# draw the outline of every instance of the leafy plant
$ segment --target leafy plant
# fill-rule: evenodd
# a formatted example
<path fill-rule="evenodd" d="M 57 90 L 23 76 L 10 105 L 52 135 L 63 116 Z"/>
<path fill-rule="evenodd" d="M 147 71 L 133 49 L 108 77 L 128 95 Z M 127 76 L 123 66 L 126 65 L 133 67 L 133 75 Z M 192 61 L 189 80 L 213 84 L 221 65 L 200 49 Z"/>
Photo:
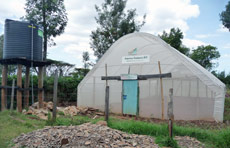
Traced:
<path fill-rule="evenodd" d="M 98 16 L 95 18 L 98 25 L 99 25 L 95 31 L 92 31 L 91 36 L 90 34 L 91 40 L 90 45 L 94 52 L 94 55 L 99 59 L 101 58 L 103 54 L 107 51 L 112 44 L 121 37 L 127 34 L 134 32 L 139 31 L 141 27 L 145 24 L 145 14 L 143 17 L 143 21 L 140 23 L 137 21 L 135 19 L 137 15 L 136 13 L 136 9 L 130 9 L 125 12 L 125 11 L 127 0 L 105 0 L 101 7 L 97 6 L 98 5 L 95 6 Z"/>
<path fill-rule="evenodd" d="M 177 145 L 177 141 L 174 140 L 174 139 L 167 136 L 167 137 L 160 136 L 156 138 L 155 141 L 158 145 L 159 143 L 159 146 L 170 147 L 175 148 L 179 148 L 178 143 Z"/>

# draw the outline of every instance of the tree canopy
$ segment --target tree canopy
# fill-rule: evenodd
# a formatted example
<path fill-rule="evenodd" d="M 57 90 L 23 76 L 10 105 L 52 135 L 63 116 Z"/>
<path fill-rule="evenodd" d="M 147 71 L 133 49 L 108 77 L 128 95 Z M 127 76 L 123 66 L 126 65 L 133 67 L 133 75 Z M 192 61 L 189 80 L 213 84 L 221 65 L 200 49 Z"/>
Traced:
<path fill-rule="evenodd" d="M 3 55 L 3 49 L 4 39 L 4 35 L 0 35 L 0 59 L 2 59 Z"/>
<path fill-rule="evenodd" d="M 86 52 L 83 52 L 82 56 L 83 68 L 85 69 L 84 72 L 84 77 L 88 72 L 88 70 L 90 65 L 89 61 L 90 59 L 89 54 L 86 50 Z"/>
<path fill-rule="evenodd" d="M 182 40 L 184 36 L 183 37 L 183 32 L 178 28 L 171 28 L 169 33 L 168 33 L 165 31 L 164 30 L 162 35 L 159 35 L 159 37 L 169 44 L 176 49 L 182 53 L 188 56 L 189 54 L 190 49 L 186 47 L 183 45 L 182 44 Z"/>
<path fill-rule="evenodd" d="M 221 20 L 223 25 L 227 28 L 228 28 L 230 32 L 230 0 L 226 6 L 226 10 L 221 12 L 220 16 L 220 20 Z"/>
<path fill-rule="evenodd" d="M 143 21 L 139 22 L 135 20 L 136 16 L 137 16 L 136 9 L 131 9 L 126 12 L 125 11 L 127 0 L 105 0 L 101 7 L 100 7 L 96 5 L 95 8 L 98 15 L 95 19 L 98 25 L 97 29 L 91 32 L 91 40 L 90 45 L 94 52 L 94 54 L 99 60 L 102 56 L 108 49 L 113 43 L 121 37 L 129 33 L 136 32 L 134 31 L 139 31 L 144 24 L 145 22 L 145 14 L 143 17 Z"/>
<path fill-rule="evenodd" d="M 216 47 L 209 45 L 205 46 L 201 45 L 203 46 L 198 46 L 197 49 L 193 50 L 193 51 L 190 56 L 191 58 L 192 59 L 208 70 L 210 70 L 217 66 L 218 65 L 216 61 L 215 63 L 214 60 L 217 60 L 220 56 L 220 54 Z"/>
<path fill-rule="evenodd" d="M 44 56 L 43 54 L 44 59 L 46 59 L 47 53 L 47 45 L 49 41 L 50 45 L 55 45 L 52 38 L 62 34 L 63 33 L 68 21 L 67 16 L 66 10 L 64 4 L 64 0 L 26 0 L 26 6 L 25 8 L 26 12 L 26 16 L 23 17 L 23 19 L 34 21 L 37 24 L 43 27 L 44 45 Z"/>
<path fill-rule="evenodd" d="M 211 70 L 219 65 L 218 64 L 218 63 L 214 61 L 217 60 L 220 56 L 220 54 L 216 47 L 210 45 L 206 46 L 199 46 L 195 49 L 192 50 L 191 53 L 189 48 L 182 44 L 182 40 L 184 36 L 183 37 L 183 32 L 178 28 L 171 28 L 169 33 L 168 33 L 165 31 L 163 31 L 163 34 L 158 36 L 162 39 L 176 49 L 182 53 L 189 57 L 202 66 L 208 70 Z"/>
<path fill-rule="evenodd" d="M 47 75 L 49 75 L 50 76 L 55 74 L 55 70 L 58 70 L 59 74 L 59 76 L 68 76 L 71 72 L 73 69 L 75 65 L 74 64 L 66 63 L 68 62 L 59 61 L 55 60 L 47 59 L 48 62 L 51 62 L 51 65 L 47 66 Z"/>

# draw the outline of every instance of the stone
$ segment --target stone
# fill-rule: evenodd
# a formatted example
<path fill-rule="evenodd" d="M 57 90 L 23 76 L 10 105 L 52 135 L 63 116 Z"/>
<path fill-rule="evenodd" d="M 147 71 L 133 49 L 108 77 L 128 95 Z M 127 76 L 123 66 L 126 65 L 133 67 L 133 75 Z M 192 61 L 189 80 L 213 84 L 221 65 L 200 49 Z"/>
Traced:
<path fill-rule="evenodd" d="M 61 145 L 64 145 L 69 143 L 69 142 L 67 138 L 63 138 L 61 141 Z"/>
<path fill-rule="evenodd" d="M 86 145 L 90 145 L 92 143 L 90 141 L 86 141 L 85 144 Z"/>
<path fill-rule="evenodd" d="M 95 124 L 106 126 L 107 126 L 107 122 L 105 121 L 99 121 Z"/>
<path fill-rule="evenodd" d="M 64 115 L 66 115 L 75 116 L 79 114 L 80 115 L 90 115 L 90 116 L 94 115 L 95 119 L 100 117 L 97 116 L 102 116 L 105 114 L 101 112 L 100 112 L 96 109 L 88 107 L 83 107 L 69 106 L 67 107 L 57 107 L 57 111 L 60 111 L 64 113 Z M 51 102 L 43 102 L 43 108 L 39 108 L 38 105 L 39 105 L 38 102 L 36 102 L 32 105 L 30 106 L 28 111 L 24 110 L 23 109 L 23 114 L 30 115 L 35 115 L 39 117 L 42 117 L 41 119 L 47 120 L 49 118 L 47 117 L 43 117 L 49 115 L 48 114 L 48 112 L 52 112 L 53 108 L 53 102 L 49 101 Z"/>
<path fill-rule="evenodd" d="M 132 134 L 128 134 L 108 127 L 100 124 L 86 123 L 78 126 L 48 126 L 43 129 L 40 129 L 27 134 L 23 134 L 13 139 L 14 148 L 27 147 L 50 147 L 57 148 L 61 147 L 66 148 L 70 148 L 74 147 L 78 148 L 82 147 L 89 148 L 97 148 L 106 147 L 110 148 L 112 147 L 116 148 L 121 147 L 125 147 L 129 148 L 136 147 L 143 148 L 147 147 L 152 148 L 160 148 L 154 141 L 153 137 L 147 136 L 143 136 Z M 114 140 L 114 135 L 119 136 L 119 140 Z M 143 143 L 147 138 L 150 143 Z M 122 135 L 130 138 L 128 139 L 124 138 Z"/>

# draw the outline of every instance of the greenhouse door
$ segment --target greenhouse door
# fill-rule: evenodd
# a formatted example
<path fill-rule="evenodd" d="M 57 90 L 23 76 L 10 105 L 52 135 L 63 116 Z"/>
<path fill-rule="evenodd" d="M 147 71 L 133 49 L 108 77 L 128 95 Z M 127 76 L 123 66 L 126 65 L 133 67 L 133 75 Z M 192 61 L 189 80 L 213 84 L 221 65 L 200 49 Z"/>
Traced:
<path fill-rule="evenodd" d="M 123 114 L 136 115 L 138 115 L 138 80 L 123 80 L 123 104 L 122 111 L 123 109 Z"/>

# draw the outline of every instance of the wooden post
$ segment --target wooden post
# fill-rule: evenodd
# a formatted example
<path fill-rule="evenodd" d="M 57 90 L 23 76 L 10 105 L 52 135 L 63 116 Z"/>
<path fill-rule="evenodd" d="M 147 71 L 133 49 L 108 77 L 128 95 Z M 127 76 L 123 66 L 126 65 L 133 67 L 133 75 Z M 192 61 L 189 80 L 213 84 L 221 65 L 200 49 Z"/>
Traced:
<path fill-rule="evenodd" d="M 30 67 L 26 66 L 25 82 L 24 87 L 25 88 L 24 95 L 25 95 L 24 100 L 24 107 L 27 108 L 29 107 L 29 83 L 30 79 L 29 81 L 30 75 Z"/>
<path fill-rule="evenodd" d="M 43 67 L 39 67 L 38 70 L 39 70 L 38 73 L 38 96 L 39 108 L 42 108 L 43 106 Z"/>
<path fill-rule="evenodd" d="M 13 79 L 12 89 L 11 94 L 11 102 L 10 109 L 12 112 L 13 108 L 14 100 L 14 95 L 15 83 L 15 79 Z"/>
<path fill-rule="evenodd" d="M 1 109 L 2 111 L 6 109 L 7 109 L 7 105 L 6 107 L 7 103 L 7 89 L 6 88 L 2 88 L 1 91 Z M 2 85 L 3 87 L 7 85 L 7 77 L 8 65 L 3 65 L 2 74 Z"/>
<path fill-rule="evenodd" d="M 161 94 L 161 101 L 162 115 L 162 120 L 164 120 L 164 102 L 163 89 L 163 85 L 162 78 L 160 78 Z M 158 61 L 159 71 L 160 75 L 161 74 L 161 70 L 160 61 Z"/>
<path fill-rule="evenodd" d="M 108 121 L 109 117 L 109 91 L 108 80 L 106 80 L 106 84 L 105 95 L 105 121 Z M 105 74 L 107 78 L 107 64 L 105 64 Z"/>
<path fill-rule="evenodd" d="M 173 90 L 172 87 L 169 91 L 169 98 L 170 100 L 168 102 L 168 116 L 169 120 L 168 123 L 169 137 L 172 138 L 173 134 L 173 122 L 174 118 L 173 111 Z"/>
<path fill-rule="evenodd" d="M 17 88 L 18 86 L 17 93 L 17 108 L 18 112 L 22 112 L 22 91 L 18 89 L 22 88 L 22 65 L 20 64 L 18 64 L 17 75 Z"/>
<path fill-rule="evenodd" d="M 57 96 L 58 82 L 58 72 L 56 69 L 55 74 L 54 83 L 53 98 L 53 114 L 52 118 L 53 116 L 53 121 L 56 121 L 56 117 L 57 105 Z"/>
<path fill-rule="evenodd" d="M 105 99 L 105 121 L 108 121 L 109 117 L 109 86 L 106 86 L 106 90 Z"/>

